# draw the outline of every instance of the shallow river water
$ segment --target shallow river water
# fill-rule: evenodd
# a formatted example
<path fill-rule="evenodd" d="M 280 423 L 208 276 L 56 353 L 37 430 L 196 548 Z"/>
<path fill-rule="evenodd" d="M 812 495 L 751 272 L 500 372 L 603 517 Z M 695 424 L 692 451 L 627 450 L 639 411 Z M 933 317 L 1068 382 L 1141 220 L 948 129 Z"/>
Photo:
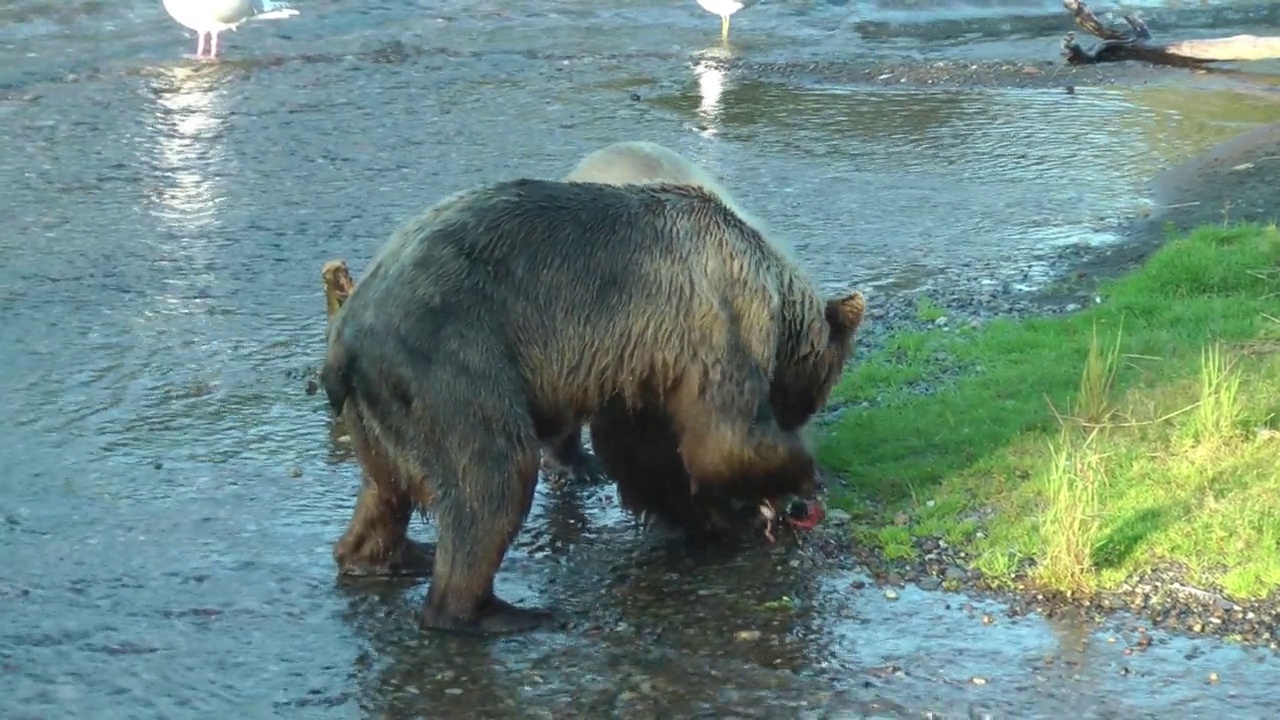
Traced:
<path fill-rule="evenodd" d="M 1277 661 L 1255 651 L 1172 638 L 1127 656 L 1128 625 L 1094 628 L 1001 616 L 998 604 L 906 588 L 894 602 L 851 569 L 791 547 L 696 554 L 640 532 L 614 508 L 611 490 L 545 492 L 499 577 L 499 592 L 517 602 L 558 605 L 582 618 L 572 632 L 481 642 L 418 632 L 422 584 L 337 584 L 330 551 L 351 510 L 359 470 L 333 434 L 324 402 L 303 393 L 301 377 L 323 354 L 322 262 L 345 256 L 356 271 L 396 225 L 447 193 L 488 179 L 562 175 L 581 154 L 618 139 L 644 137 L 672 146 L 714 169 L 750 208 L 795 242 L 805 266 L 829 286 L 914 287 L 954 273 L 995 282 L 1034 283 L 1061 245 L 1115 241 L 1115 223 L 1150 208 L 1143 189 L 1156 172 L 1250 127 L 1280 119 L 1274 99 L 1181 75 L 1173 86 L 961 91 L 772 85 L 717 69 L 724 57 L 817 58 L 876 52 L 990 53 L 1002 31 L 1018 37 L 1003 52 L 1056 54 L 1055 4 L 770 3 L 735 15 L 731 49 L 716 48 L 718 21 L 689 2 L 299 2 L 303 16 L 225 34 L 222 63 L 192 61 L 193 41 L 152 2 L 15 1 L 0 10 L 0 258 L 0 390 L 7 401 L 0 439 L 0 718 L 713 717 L 1182 717 L 1231 711 L 1234 717 L 1264 717 Z M 938 39 L 919 29 L 934 17 L 966 30 Z"/>

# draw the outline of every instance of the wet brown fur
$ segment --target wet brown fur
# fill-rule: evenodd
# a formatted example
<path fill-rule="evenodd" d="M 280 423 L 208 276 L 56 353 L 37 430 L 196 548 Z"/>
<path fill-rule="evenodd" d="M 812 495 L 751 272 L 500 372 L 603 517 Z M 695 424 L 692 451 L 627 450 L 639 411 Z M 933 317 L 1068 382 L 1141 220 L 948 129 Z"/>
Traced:
<path fill-rule="evenodd" d="M 826 321 L 826 306 L 776 262 L 777 249 L 712 194 L 691 186 L 628 186 L 521 179 L 469 190 L 445 199 L 391 236 L 333 322 L 322 382 L 334 410 L 343 414 L 366 478 L 352 523 L 334 551 L 342 570 L 385 567 L 414 554 L 404 550 L 407 506 L 434 513 L 439 537 L 432 574 L 422 622 L 432 628 L 505 633 L 532 629 L 547 615 L 513 607 L 494 596 L 493 577 L 532 504 L 540 445 L 564 438 L 577 421 L 614 402 L 626 407 L 662 408 L 691 487 L 756 496 L 811 482 L 815 464 L 797 434 L 779 428 L 770 400 L 781 337 L 804 336 Z"/>
<path fill-rule="evenodd" d="M 701 167 L 677 153 L 659 144 L 646 141 L 621 141 L 589 153 L 565 176 L 564 181 L 603 183 L 614 185 L 643 184 L 671 184 L 696 186 L 715 196 L 740 218 L 759 230 L 760 223 L 745 214 L 719 182 Z M 552 441 L 543 451 L 543 469 L 549 476 L 577 480 L 600 480 L 605 473 L 599 462 L 582 447 L 579 421 L 564 437 Z"/>
<path fill-rule="evenodd" d="M 797 432 L 825 402 L 852 351 L 854 335 L 863 318 L 865 303 L 860 293 L 828 302 L 820 312 L 816 292 L 793 263 L 791 247 L 765 236 L 760 222 L 743 211 L 717 180 L 699 166 L 670 149 L 651 142 L 630 141 L 611 144 L 586 156 L 565 179 L 622 185 L 671 183 L 695 186 L 717 197 L 728 209 L 767 240 L 771 251 L 756 256 L 777 278 L 784 299 L 775 369 L 770 388 L 770 405 L 781 428 Z M 603 470 L 617 482 L 622 505 L 634 512 L 666 521 L 696 535 L 727 529 L 718 518 L 725 515 L 723 491 L 693 486 L 684 466 L 671 419 L 661 405 L 635 405 L 616 399 L 607 404 L 589 422 L 594 451 Z M 811 495 L 814 489 L 809 483 L 732 486 L 730 496 L 748 503 L 752 509 L 762 500 L 776 501 L 787 495 Z M 576 433 L 555 453 L 576 458 L 582 454 Z"/>

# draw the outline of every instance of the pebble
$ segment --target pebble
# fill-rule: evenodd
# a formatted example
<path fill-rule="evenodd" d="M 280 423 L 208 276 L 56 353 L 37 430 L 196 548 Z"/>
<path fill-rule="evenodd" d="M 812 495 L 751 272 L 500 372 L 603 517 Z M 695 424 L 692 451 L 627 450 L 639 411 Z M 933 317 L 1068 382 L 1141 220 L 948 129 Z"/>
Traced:
<path fill-rule="evenodd" d="M 900 595 L 896 590 L 891 588 L 884 591 L 884 597 L 889 600 L 895 600 L 899 599 Z"/>
<path fill-rule="evenodd" d="M 741 641 L 754 641 L 760 639 L 762 633 L 758 630 L 740 630 L 735 633 L 735 639 Z"/>
<path fill-rule="evenodd" d="M 833 509 L 827 513 L 827 521 L 833 525 L 844 525 L 852 521 L 852 517 L 848 512 L 838 509 Z"/>

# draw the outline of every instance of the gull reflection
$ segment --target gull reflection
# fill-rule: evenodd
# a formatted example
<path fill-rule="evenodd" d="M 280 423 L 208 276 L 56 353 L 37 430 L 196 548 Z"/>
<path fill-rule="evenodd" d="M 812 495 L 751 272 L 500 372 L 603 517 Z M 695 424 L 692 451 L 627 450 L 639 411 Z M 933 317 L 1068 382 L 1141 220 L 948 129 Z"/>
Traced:
<path fill-rule="evenodd" d="M 157 104 L 152 123 L 158 150 L 155 166 L 164 181 L 158 196 L 159 205 L 153 212 L 179 233 L 193 235 L 216 222 L 216 207 L 224 198 L 222 183 L 213 170 L 225 160 L 226 150 L 219 138 L 226 121 L 214 78 L 195 69 L 180 67 L 163 68 L 163 75 L 153 80 L 151 87 Z"/>
<path fill-rule="evenodd" d="M 154 236 L 158 265 L 164 269 L 164 289 L 159 298 L 167 305 L 161 312 L 198 312 L 215 281 L 213 252 L 217 243 L 220 208 L 228 201 L 225 178 L 232 172 L 224 137 L 229 112 L 220 79 L 226 76 L 216 68 L 171 66 L 157 69 L 158 74 L 148 85 L 155 103 L 149 117 L 151 166 L 155 174 L 149 212 L 161 221 L 161 231 Z"/>
<path fill-rule="evenodd" d="M 724 90 L 725 73 L 715 61 L 703 59 L 695 66 L 694 73 L 697 80 L 700 101 L 697 111 L 703 122 L 703 127 L 698 131 L 705 137 L 712 137 L 719 133 L 718 124 L 721 108 L 721 96 Z"/>

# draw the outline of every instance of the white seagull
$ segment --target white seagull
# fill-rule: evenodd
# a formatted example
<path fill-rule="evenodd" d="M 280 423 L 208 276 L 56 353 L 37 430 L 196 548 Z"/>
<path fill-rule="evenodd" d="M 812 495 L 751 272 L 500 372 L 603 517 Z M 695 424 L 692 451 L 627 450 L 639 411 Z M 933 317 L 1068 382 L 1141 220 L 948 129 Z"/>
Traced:
<path fill-rule="evenodd" d="M 756 0 L 697 0 L 698 4 L 708 12 L 719 15 L 722 21 L 722 27 L 721 38 L 722 42 L 727 42 L 731 15 L 749 5 L 755 4 Z"/>
<path fill-rule="evenodd" d="M 267 0 L 163 0 L 164 7 L 174 20 L 197 33 L 197 57 L 204 55 L 205 35 L 209 36 L 209 57 L 216 57 L 218 49 L 218 34 L 226 30 L 234 30 L 242 23 L 248 20 L 277 19 L 298 15 L 299 11 L 284 3 Z"/>

